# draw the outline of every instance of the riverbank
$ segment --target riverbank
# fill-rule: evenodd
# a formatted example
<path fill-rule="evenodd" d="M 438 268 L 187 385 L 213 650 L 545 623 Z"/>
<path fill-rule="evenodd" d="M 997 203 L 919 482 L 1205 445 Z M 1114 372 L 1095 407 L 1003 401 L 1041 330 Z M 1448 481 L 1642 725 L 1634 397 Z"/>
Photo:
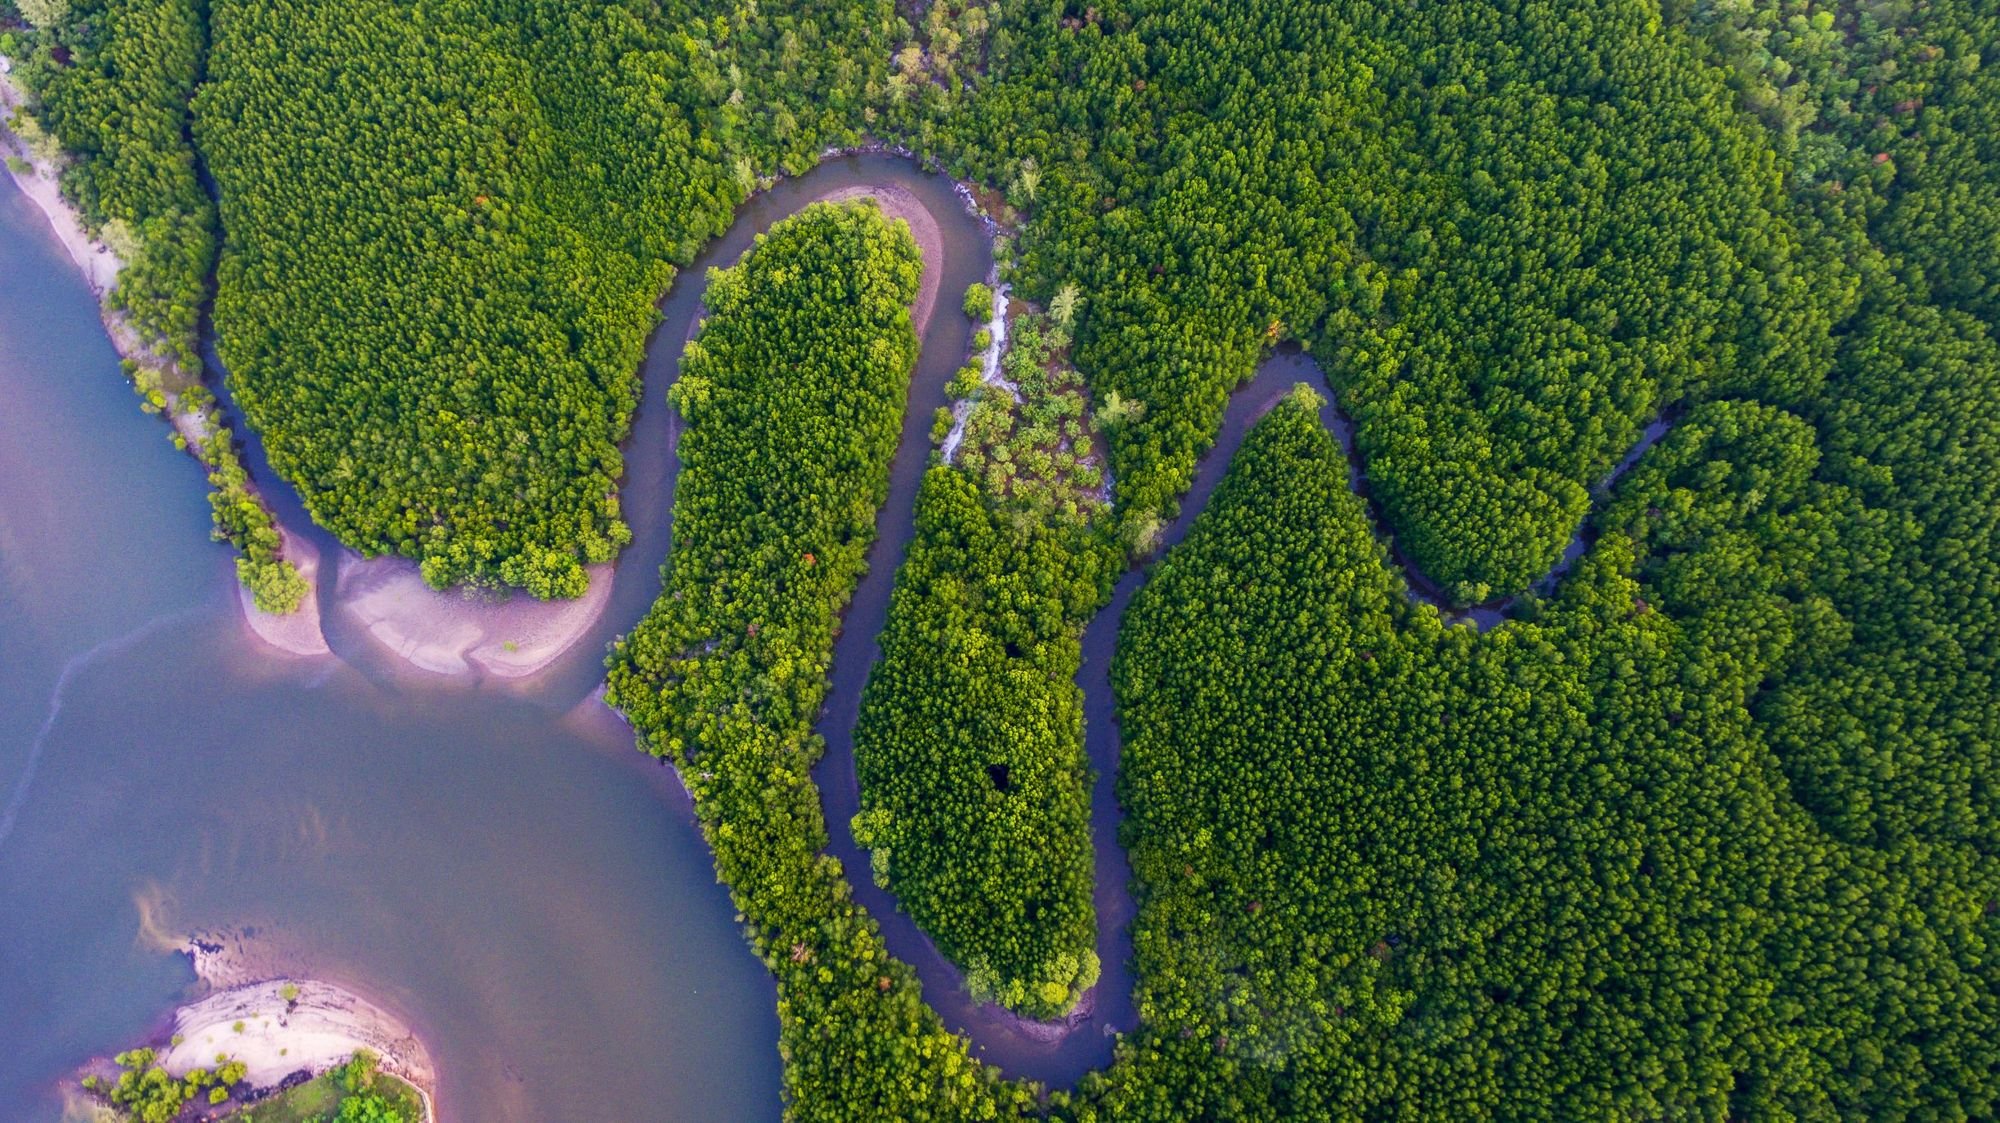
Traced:
<path fill-rule="evenodd" d="M 133 327 L 128 316 L 112 305 L 111 298 L 127 262 L 118 251 L 90 234 L 78 209 L 62 196 L 59 166 L 14 131 L 10 123 L 26 102 L 27 94 L 9 72 L 10 64 L 0 56 L 0 150 L 13 183 L 37 207 L 96 297 L 101 321 L 116 353 L 142 372 L 150 372 L 136 386 L 171 425 L 184 448 L 208 471 L 211 461 L 205 451 L 212 434 L 206 404 L 209 396 L 200 390 L 198 377 L 182 370 L 175 361 L 159 354 Z M 277 650 L 295 656 L 319 656 L 331 653 L 320 629 L 319 607 L 312 575 L 317 566 L 317 552 L 307 542 L 278 528 L 286 543 L 281 555 L 305 576 L 308 590 L 296 612 L 280 617 L 256 609 L 250 589 L 238 582 L 245 623 L 250 632 Z M 244 482 L 244 491 L 261 504 L 254 483 Z"/>
<path fill-rule="evenodd" d="M 105 324 L 120 355 L 133 358 L 146 351 L 122 315 L 101 304 L 115 287 L 125 263 L 120 254 L 88 234 L 78 213 L 61 195 L 58 168 L 39 154 L 6 124 L 26 102 L 26 93 L 4 66 L 0 66 L 0 141 L 4 141 L 9 173 L 17 187 L 42 211 L 67 253 L 83 274 L 99 300 Z"/>
<path fill-rule="evenodd" d="M 587 592 L 574 600 L 538 601 L 516 590 L 492 591 L 458 587 L 437 591 L 424 582 L 416 563 L 392 555 L 370 559 L 341 548 L 338 557 L 332 609 L 354 623 L 379 652 L 426 674 L 452 679 L 527 680 L 555 663 L 595 631 L 612 599 L 617 573 L 612 564 L 589 565 Z M 867 197 L 888 217 L 906 223 L 925 261 L 917 296 L 911 306 L 912 323 L 920 338 L 929 332 L 942 292 L 944 239 L 937 215 L 910 190 L 894 184 L 869 184 L 830 189 L 813 200 L 838 203 Z M 264 640 L 285 650 L 319 646 L 275 626 L 268 618 L 251 622 Z M 287 544 L 303 541 L 288 531 Z M 699 331 L 698 316 L 688 332 Z"/>
<path fill-rule="evenodd" d="M 874 202 L 886 217 L 903 221 L 908 227 L 920 251 L 923 265 L 918 296 L 911 306 L 912 324 L 921 340 L 929 331 L 941 290 L 943 274 L 944 239 L 936 216 L 909 190 L 895 185 L 862 185 L 833 190 L 822 195 L 818 201 L 838 203 L 865 198 Z"/>
<path fill-rule="evenodd" d="M 1009 284 L 1000 282 L 996 276 L 991 278 L 993 294 L 985 328 L 988 333 L 988 345 L 979 357 L 982 384 L 1006 392 L 1017 404 L 1020 399 L 1019 388 L 1005 377 L 1002 366 L 1016 313 Z M 952 424 L 939 448 L 939 460 L 945 464 L 953 464 L 975 403 L 968 398 L 952 403 Z M 1107 482 L 1105 501 L 1109 502 L 1109 486 Z"/>

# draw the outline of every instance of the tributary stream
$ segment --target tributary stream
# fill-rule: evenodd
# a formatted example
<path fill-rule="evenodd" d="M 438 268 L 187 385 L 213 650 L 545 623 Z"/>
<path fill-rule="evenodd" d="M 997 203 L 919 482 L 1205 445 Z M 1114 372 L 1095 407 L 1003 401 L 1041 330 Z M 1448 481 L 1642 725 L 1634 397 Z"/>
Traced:
<path fill-rule="evenodd" d="M 670 545 L 679 422 L 665 402 L 711 266 L 735 262 L 759 232 L 817 198 L 852 185 L 902 186 L 930 209 L 943 234 L 943 283 L 921 354 L 870 569 L 846 615 L 821 728 L 830 748 L 817 770 L 835 854 L 946 1022 L 1007 1073 L 1065 1086 L 1110 1060 L 1113 1031 L 1133 1028 L 1129 870 L 1117 841 L 1116 734 L 1107 672 L 1119 618 L 1145 572 L 1129 572 L 1085 635 L 1083 668 L 1103 975 L 1083 1014 L 1061 1027 L 1035 1026 L 969 1001 L 958 974 L 869 877 L 847 825 L 857 805 L 850 733 L 912 524 L 933 413 L 971 341 L 957 296 L 992 268 L 987 234 L 945 181 L 891 155 L 843 157 L 757 196 L 671 290 L 645 360 L 643 400 L 625 451 L 624 512 L 635 537 L 618 562 L 610 606 L 590 636 L 527 684 L 432 678 L 389 657 L 333 606 L 336 542 L 311 524 L 247 432 L 247 463 L 284 524 L 319 544 L 326 633 L 337 658 L 298 660 L 269 651 L 242 625 L 229 554 L 210 540 L 202 473 L 137 406 L 99 322 L 95 301 L 34 208 L 10 186 L 0 190 L 0 740 L 0 1109 L 11 1118 L 55 1117 L 54 1082 L 84 1059 L 145 1039 L 194 980 L 163 938 L 211 932 L 276 970 L 340 981 L 399 1014 L 424 1037 L 441 1072 L 440 1104 L 449 1120 L 774 1118 L 780 1109 L 774 986 L 744 942 L 672 771 L 633 750 L 631 733 L 594 699 L 606 645 L 645 614 Z M 1240 390 L 1165 542 L 1179 540 L 1254 420 L 1299 380 L 1326 389 L 1310 358 L 1281 352 Z"/>

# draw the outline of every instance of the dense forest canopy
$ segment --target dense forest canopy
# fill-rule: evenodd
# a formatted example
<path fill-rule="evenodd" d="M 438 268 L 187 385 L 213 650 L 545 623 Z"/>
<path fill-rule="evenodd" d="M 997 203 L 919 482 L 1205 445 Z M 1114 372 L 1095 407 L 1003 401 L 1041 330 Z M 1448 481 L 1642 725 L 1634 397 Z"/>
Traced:
<path fill-rule="evenodd" d="M 1103 600 L 1120 560 L 1091 481 L 1099 477 L 1077 373 L 1062 359 L 1068 329 L 1047 316 L 1021 315 L 992 383 L 982 380 L 982 362 L 963 368 L 951 384 L 965 418 L 953 461 L 932 467 L 916 499 L 916 534 L 902 566 L 853 737 L 862 811 L 855 821 L 856 841 L 872 851 L 873 873 L 966 975 L 973 995 L 1040 1018 L 1066 1014 L 1099 978 L 1089 798 L 1092 777 L 1085 759 L 1082 694 L 1076 684 L 1084 623 Z M 993 294 L 975 284 L 965 309 L 985 321 Z"/>
<path fill-rule="evenodd" d="M 1815 305 L 1764 130 L 1738 112 L 1719 72 L 1702 65 L 1652 5 L 1236 3 L 1106 3 L 1077 18 L 1062 8 L 1024 5 L 995 78 L 930 131 L 938 150 L 964 171 L 1005 183 L 1035 209 L 1021 259 L 1030 286 L 1079 282 L 1089 295 L 1078 360 L 1099 391 L 1143 401 L 1148 413 L 1111 446 L 1122 502 L 1139 509 L 1170 504 L 1218 422 L 1227 390 L 1247 376 L 1262 348 L 1285 337 L 1305 340 L 1330 364 L 1342 404 L 1355 417 L 1372 484 L 1406 553 L 1465 602 L 1519 590 L 1550 566 L 1588 507 L 1588 490 L 1667 402 L 1805 374 L 1825 351 L 1826 312 Z"/>
<path fill-rule="evenodd" d="M 1668 7 L 1708 36 L 1748 107 L 1771 125 L 1780 150 L 1791 156 L 1797 178 L 1841 199 L 1900 260 L 1910 279 L 1939 303 L 1973 312 L 1991 325 L 2000 322 L 2000 68 L 2000 8 L 1964 0 L 1835 4 L 1749 0 Z"/>
<path fill-rule="evenodd" d="M 870 676 L 855 737 L 855 761 L 863 799 L 855 839 L 872 851 L 878 877 L 951 959 L 965 967 L 974 994 L 1043 1018 L 1065 1013 L 1098 977 L 1088 799 L 1090 775 L 1084 760 L 1082 697 L 1075 685 L 1079 634 L 1116 555 L 1089 541 L 1087 527 L 1018 521 L 994 510 L 978 486 L 953 467 L 933 467 L 917 500 L 917 536 L 901 569 L 878 665 Z"/>
<path fill-rule="evenodd" d="M 715 273 L 707 291 L 708 317 L 687 350 L 672 398 L 689 426 L 680 443 L 682 473 L 675 500 L 675 541 L 660 600 L 612 656 L 608 698 L 643 730 L 648 748 L 677 764 L 757 952 L 777 975 L 786 1090 L 796 1117 L 840 1119 L 871 1103 L 883 1118 L 975 1118 L 1004 1101 L 1019 1110 L 1030 1096 L 997 1082 L 921 1001 L 913 971 L 888 955 L 874 921 L 851 900 L 838 863 L 824 856 L 826 829 L 810 769 L 823 747 L 812 725 L 823 697 L 839 614 L 860 576 L 887 480 L 917 346 L 908 308 L 918 291 L 919 253 L 906 228 L 889 224 L 871 204 L 816 205 L 771 228 L 737 267 Z"/>
<path fill-rule="evenodd" d="M 226 231 L 216 308 L 216 324 L 245 414 L 265 432 L 273 467 L 297 483 L 314 517 L 356 547 L 417 557 L 432 584 L 494 580 L 547 597 L 581 593 L 584 563 L 609 560 L 627 539 L 616 491 L 643 338 L 674 269 L 723 228 L 763 171 L 810 161 L 825 144 L 853 139 L 864 62 L 887 36 L 887 5 L 807 4 L 748 23 L 638 2 L 606 5 L 470 0 L 344 4 L 218 0 L 212 14 L 214 46 L 196 110 L 195 132 L 216 179 Z"/>
<path fill-rule="evenodd" d="M 1145 407 L 1110 433 L 1122 514 L 1134 518 L 1179 491 L 1233 384 L 1272 341 L 1300 337 L 1325 361 L 1400 546 L 1466 600 L 1519 588 L 1544 569 L 1589 506 L 1589 489 L 1647 418 L 1673 407 L 1682 419 L 1597 516 L 1602 538 L 1550 602 L 1525 597 L 1520 619 L 1483 638 L 1403 599 L 1328 437 L 1302 405 L 1279 410 L 1246 448 L 1197 530 L 1137 601 L 1121 642 L 1122 797 L 1142 908 L 1136 938 L 1144 1027 L 1064 1111 L 1081 1118 L 1982 1117 L 1996 1111 L 2000 984 L 1991 948 L 2000 885 L 1995 846 L 1995 495 L 2000 478 L 2000 359 L 1986 305 L 1995 132 L 1990 6 L 1840 8 L 1847 26 L 1893 19 L 1900 71 L 1851 34 L 1836 66 L 1865 76 L 1867 127 L 1773 122 L 1706 18 L 1639 5 L 1236 6 L 1107 3 L 1085 11 L 1030 5 L 999 24 L 981 80 L 912 97 L 910 134 L 1030 210 L 1020 279 L 1045 294 L 1077 281 L 1089 298 L 1077 354 L 1099 397 Z"/>
<path fill-rule="evenodd" d="M 79 0 L 45 31 L 51 52 L 58 46 L 70 54 L 71 66 L 52 66 L 45 55 L 30 61 L 25 78 L 39 96 L 41 122 L 72 160 L 64 185 L 85 218 L 128 262 L 112 297 L 150 341 L 156 338 L 180 365 L 198 369 L 196 333 L 215 253 L 215 207 L 200 181 L 195 154 L 186 140 L 193 94 L 200 77 L 207 35 L 202 6 L 193 0 Z"/>
<path fill-rule="evenodd" d="M 1206 509 L 1133 601 L 1116 663 L 1125 841 L 1135 873 L 1140 1027 L 1073 1095 L 1000 1080 L 939 1024 L 830 859 L 810 768 L 831 643 L 879 506 L 911 361 L 915 247 L 869 207 L 813 208 L 717 278 L 674 400 L 689 422 L 665 594 L 613 658 L 610 697 L 682 772 L 758 953 L 777 976 L 789 1111 L 807 1118 L 1737 1118 L 1946 1119 L 2000 1115 L 2000 759 L 2000 10 L 1991 0 L 1179 1 L 567 5 L 558 1 L 20 0 L 48 131 L 83 157 L 69 187 L 93 219 L 144 239 L 127 306 L 167 340 L 187 340 L 220 223 L 215 319 L 234 388 L 316 516 L 356 547 L 419 557 L 433 582 L 498 581 L 565 596 L 624 541 L 615 483 L 651 301 L 764 177 L 875 134 L 1001 192 L 1021 222 L 1010 279 L 1059 321 L 1027 320 L 1009 400 L 967 378 L 959 460 L 932 468 L 857 739 L 865 841 L 900 900 L 984 989 L 1030 1015 L 1060 1012 L 1093 974 L 1076 638 L 1121 566 L 1180 499 L 1235 387 L 1277 343 L 1299 341 L 1322 363 L 1398 548 L 1463 604 L 1527 590 L 1587 520 L 1595 545 L 1560 585 L 1484 636 L 1408 599 L 1308 393 L 1261 421 Z M 1675 426 L 1606 496 L 1592 491 L 1649 420 Z"/>
<path fill-rule="evenodd" d="M 1821 460 L 1810 424 L 1773 407 L 1734 401 L 1696 409 L 1620 490 L 1597 550 L 1539 617 L 1480 636 L 1403 602 L 1351 494 L 1337 449 L 1306 408 L 1281 408 L 1251 438 L 1194 532 L 1134 602 L 1118 664 L 1129 838 L 1143 899 L 1138 940 L 1144 1001 L 1159 1013 L 1099 1089 L 1115 1117 L 1708 1118 L 1977 1118 L 1995 1110 L 2000 977 L 1987 943 L 1999 870 L 1990 851 L 1909 837 L 1881 846 L 1842 839 L 1794 796 L 1777 724 L 1761 715 L 1768 682 L 1850 654 L 1841 613 L 1813 591 L 1812 548 L 1838 553 L 1856 497 L 1813 478 Z"/>

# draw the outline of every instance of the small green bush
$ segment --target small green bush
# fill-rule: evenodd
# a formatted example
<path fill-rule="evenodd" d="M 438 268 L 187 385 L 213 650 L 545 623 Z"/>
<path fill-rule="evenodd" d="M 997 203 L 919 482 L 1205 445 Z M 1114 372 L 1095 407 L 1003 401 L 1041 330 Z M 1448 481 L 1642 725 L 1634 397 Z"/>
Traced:
<path fill-rule="evenodd" d="M 992 289 L 987 284 L 974 282 L 966 291 L 962 306 L 967 317 L 977 322 L 985 322 L 991 317 L 993 294 Z"/>

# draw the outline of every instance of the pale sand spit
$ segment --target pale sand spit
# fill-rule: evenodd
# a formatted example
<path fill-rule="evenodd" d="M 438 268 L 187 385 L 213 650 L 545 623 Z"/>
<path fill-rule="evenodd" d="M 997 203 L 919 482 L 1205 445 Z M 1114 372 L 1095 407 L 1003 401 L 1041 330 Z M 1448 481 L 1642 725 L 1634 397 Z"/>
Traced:
<path fill-rule="evenodd" d="M 308 979 L 277 979 L 227 989 L 180 1009 L 174 1015 L 173 1032 L 178 1040 L 158 1060 L 171 1075 L 180 1076 L 197 1067 L 214 1069 L 220 1056 L 246 1065 L 245 1080 L 254 1087 L 272 1087 L 300 1069 L 316 1074 L 344 1062 L 360 1048 L 377 1054 L 383 1069 L 409 1082 L 425 1096 L 427 1117 L 436 1118 L 433 1100 L 436 1072 L 422 1042 L 396 1018 L 358 996 L 332 984 Z"/>
<path fill-rule="evenodd" d="M 380 646 L 414 666 L 436 675 L 463 676 L 479 671 L 501 679 L 525 678 L 547 667 L 590 631 L 608 604 L 614 573 L 611 564 L 588 565 L 589 588 L 582 597 L 565 601 L 539 601 L 519 592 L 495 595 L 466 590 L 435 591 L 423 581 L 415 562 L 399 557 L 364 558 L 343 550 L 338 561 L 337 590 L 339 607 L 360 623 Z"/>
<path fill-rule="evenodd" d="M 281 652 L 298 657 L 314 657 L 330 655 L 331 651 L 323 632 L 317 586 L 320 552 L 312 543 L 280 526 L 282 556 L 295 566 L 310 590 L 296 611 L 287 615 L 274 615 L 258 609 L 248 587 L 238 583 L 239 600 L 247 627 L 264 643 Z"/>

